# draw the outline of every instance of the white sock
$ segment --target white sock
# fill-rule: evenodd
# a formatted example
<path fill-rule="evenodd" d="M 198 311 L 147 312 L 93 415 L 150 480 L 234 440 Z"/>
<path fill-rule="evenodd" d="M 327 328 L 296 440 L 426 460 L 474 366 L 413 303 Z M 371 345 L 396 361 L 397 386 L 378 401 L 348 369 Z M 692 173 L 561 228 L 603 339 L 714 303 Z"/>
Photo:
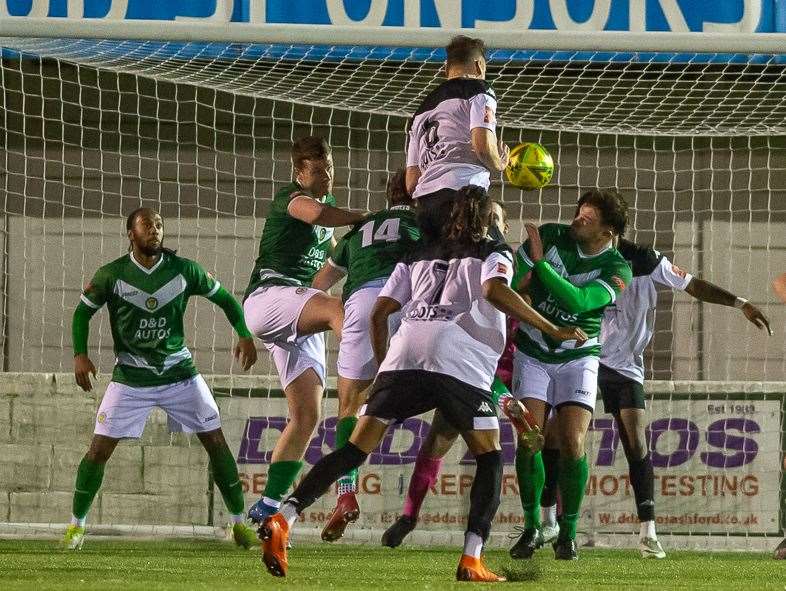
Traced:
<path fill-rule="evenodd" d="M 476 558 L 480 558 L 483 545 L 483 541 L 480 536 L 472 532 L 466 532 L 463 554 Z"/>
<path fill-rule="evenodd" d="M 297 519 L 298 515 L 295 505 L 288 503 L 283 503 L 280 507 L 280 512 L 287 521 L 290 528 L 291 528 Z"/>
<path fill-rule="evenodd" d="M 86 517 L 81 518 L 75 517 L 77 516 L 72 515 L 70 523 L 75 526 L 81 527 L 85 527 L 86 519 Z"/>
<path fill-rule="evenodd" d="M 553 526 L 557 524 L 557 505 L 556 504 L 547 507 L 541 506 L 541 520 L 543 525 Z"/>
<path fill-rule="evenodd" d="M 263 504 L 267 505 L 267 506 L 279 509 L 281 505 L 281 502 L 267 497 L 263 497 L 262 500 Z"/>
<path fill-rule="evenodd" d="M 233 524 L 241 523 L 244 521 L 244 517 L 243 513 L 238 515 L 231 515 L 231 520 Z"/>
<path fill-rule="evenodd" d="M 647 521 L 641 522 L 640 527 L 640 538 L 644 538 L 657 539 L 654 520 Z"/>

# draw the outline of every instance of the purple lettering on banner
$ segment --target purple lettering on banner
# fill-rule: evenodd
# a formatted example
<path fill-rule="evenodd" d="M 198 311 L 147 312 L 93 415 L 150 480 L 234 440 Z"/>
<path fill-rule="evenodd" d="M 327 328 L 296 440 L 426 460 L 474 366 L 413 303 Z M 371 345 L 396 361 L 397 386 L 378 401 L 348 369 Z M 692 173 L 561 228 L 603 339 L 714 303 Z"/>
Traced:
<path fill-rule="evenodd" d="M 743 466 L 753 461 L 758 452 L 758 446 L 755 439 L 728 434 L 727 430 L 731 429 L 744 433 L 760 433 L 760 426 L 755 422 L 745 418 L 727 418 L 713 422 L 708 428 L 706 436 L 708 444 L 721 449 L 736 451 L 731 456 L 720 452 L 702 452 L 700 456 L 702 461 L 708 466 L 718 468 L 730 468 Z"/>
<path fill-rule="evenodd" d="M 617 448 L 619 447 L 620 437 L 614 419 L 608 418 L 593 419 L 589 429 L 593 431 L 599 431 L 601 434 L 595 466 L 612 466 L 615 461 Z"/>
<path fill-rule="evenodd" d="M 369 464 L 398 465 L 414 463 L 418 451 L 422 441 L 429 429 L 429 423 L 417 418 L 410 418 L 388 430 L 379 447 L 370 455 Z M 392 452 L 391 447 L 396 432 L 401 430 L 409 431 L 413 436 L 413 440 L 410 446 L 405 450 L 398 452 Z"/>
<path fill-rule="evenodd" d="M 319 424 L 316 435 L 311 440 L 304 456 L 304 460 L 310 464 L 314 464 L 330 451 L 334 450 L 335 446 L 335 433 L 337 421 L 337 417 L 329 417 Z M 329 450 L 324 450 L 326 445 Z"/>
<path fill-rule="evenodd" d="M 654 467 L 671 467 L 683 464 L 692 457 L 698 445 L 699 435 L 698 427 L 691 421 L 678 418 L 666 418 L 653 421 L 647 428 L 646 434 L 651 454 L 652 463 Z M 668 431 L 673 431 L 679 433 L 679 441 L 677 449 L 667 456 L 657 452 L 657 444 L 661 436 Z"/>
<path fill-rule="evenodd" d="M 269 464 L 272 453 L 272 449 L 264 452 L 260 450 L 260 443 L 264 432 L 269 429 L 274 429 L 282 432 L 286 426 L 288 420 L 284 417 L 249 417 L 244 428 L 237 459 L 237 464 Z"/>

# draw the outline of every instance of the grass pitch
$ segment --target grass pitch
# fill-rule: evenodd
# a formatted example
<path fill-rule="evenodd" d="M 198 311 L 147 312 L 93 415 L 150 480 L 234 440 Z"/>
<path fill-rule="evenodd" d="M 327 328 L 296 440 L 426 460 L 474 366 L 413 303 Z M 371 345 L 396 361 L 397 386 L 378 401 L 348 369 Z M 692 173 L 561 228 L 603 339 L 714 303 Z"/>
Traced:
<path fill-rule="evenodd" d="M 469 585 L 454 581 L 459 549 L 453 548 L 402 548 L 394 550 L 368 545 L 299 545 L 290 552 L 290 570 L 287 579 L 274 579 L 264 570 L 257 551 L 242 551 L 230 543 L 215 541 L 99 541 L 88 537 L 83 550 L 76 553 L 65 553 L 56 542 L 0 540 L 0 588 L 4 591 L 41 591 L 52 589 L 75 591 L 141 590 L 146 591 L 297 589 L 354 589 L 366 591 L 431 589 L 504 588 L 596 590 L 623 588 L 627 591 L 635 589 L 701 590 L 786 589 L 786 562 L 772 560 L 768 554 L 742 553 L 709 553 L 671 551 L 666 561 L 642 560 L 634 550 L 580 549 L 580 560 L 575 562 L 556 562 L 550 549 L 542 549 L 532 561 L 512 561 L 504 550 L 490 551 L 487 556 L 488 565 L 516 581 L 491 585 Z"/>

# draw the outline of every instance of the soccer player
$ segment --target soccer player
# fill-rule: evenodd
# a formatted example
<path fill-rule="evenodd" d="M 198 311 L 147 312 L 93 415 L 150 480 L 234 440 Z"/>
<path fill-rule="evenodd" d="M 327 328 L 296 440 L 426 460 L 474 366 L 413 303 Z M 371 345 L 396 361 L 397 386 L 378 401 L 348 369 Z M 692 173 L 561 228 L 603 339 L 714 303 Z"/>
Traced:
<path fill-rule="evenodd" d="M 372 344 L 380 369 L 364 412 L 347 445 L 320 459 L 283 505 L 280 512 L 266 520 L 259 532 L 263 542 L 263 560 L 273 576 L 285 576 L 288 566 L 286 548 L 290 529 L 299 514 L 316 500 L 341 475 L 362 464 L 383 437 L 390 424 L 437 408 L 451 426 L 460 431 L 477 461 L 464 549 L 457 572 L 457 579 L 489 582 L 505 580 L 488 570 L 479 558 L 499 502 L 502 470 L 497 416 L 490 391 L 495 366 L 505 343 L 505 313 L 531 323 L 556 340 L 585 338 L 579 329 L 557 327 L 544 319 L 508 287 L 513 261 L 509 247 L 486 238 L 491 201 L 484 188 L 468 186 L 454 206 L 444 242 L 421 248 L 409 261 L 399 263 L 377 299 L 371 319 Z M 402 325 L 393 337 L 386 353 L 389 315 L 402 310 Z"/>
<path fill-rule="evenodd" d="M 485 45 L 481 39 L 455 36 L 446 48 L 447 59 L 444 72 L 447 80 L 426 96 L 410 123 L 407 151 L 406 185 L 408 191 L 417 202 L 418 220 L 426 242 L 436 240 L 448 219 L 452 206 L 460 188 L 472 184 L 488 189 L 490 182 L 490 171 L 502 172 L 508 164 L 509 147 L 496 137 L 496 96 L 485 79 L 486 71 Z M 494 235 L 501 242 L 503 237 Z"/>
<path fill-rule="evenodd" d="M 455 443 L 459 433 L 448 424 L 438 411 L 434 415 L 430 429 L 418 452 L 401 514 L 397 519 L 382 535 L 382 545 L 393 548 L 398 547 L 409 533 L 416 528 L 419 513 L 426 495 L 436 481 L 442 465 L 442 460 Z M 499 360 L 491 390 L 493 398 L 496 404 L 500 396 L 509 393 L 512 375 L 513 342 L 511 337 L 515 330 L 515 320 L 508 318 L 506 348 Z M 501 236 L 506 235 L 509 229 L 506 213 L 502 203 L 493 200 L 491 210 L 490 227 L 496 227 Z"/>
<path fill-rule="evenodd" d="M 614 239 L 624 233 L 627 221 L 627 206 L 621 196 L 614 190 L 590 190 L 580 197 L 572 225 L 546 224 L 538 228 L 527 224 L 528 241 L 518 250 L 515 286 L 531 271 L 528 291 L 534 308 L 557 325 L 576 324 L 586 332 L 589 338 L 584 344 L 555 340 L 527 324 L 520 324 L 517 331 L 512 394 L 531 411 L 541 431 L 550 408 L 556 408 L 556 422 L 560 448 L 559 489 L 563 505 L 559 536 L 554 544 L 555 559 L 577 559 L 575 540 L 576 528 L 589 471 L 584 448 L 584 441 L 596 400 L 600 349 L 599 336 L 604 309 L 615 302 L 618 296 L 631 281 L 631 268 L 613 245 Z M 510 551 L 512 558 L 529 558 L 543 542 L 540 530 L 540 497 L 544 482 L 544 470 L 541 452 L 530 446 L 518 445 L 516 467 L 525 519 L 525 530 Z"/>
<path fill-rule="evenodd" d="M 261 339 L 272 356 L 288 403 L 288 422 L 273 450 L 263 495 L 249 511 L 249 518 L 256 523 L 275 512 L 302 468 L 302 458 L 318 422 L 325 381 L 325 344 L 323 331 L 331 329 L 340 337 L 343 320 L 343 307 L 340 299 L 310 287 L 315 274 L 324 264 L 332 244 L 333 228 L 358 223 L 364 219 L 364 215 L 335 207 L 335 199 L 331 192 L 333 181 L 333 162 L 330 148 L 323 138 L 307 136 L 294 141 L 291 153 L 295 179 L 275 194 L 261 236 L 258 256 L 246 291 L 243 305 L 246 321 L 252 333 Z"/>
<path fill-rule="evenodd" d="M 390 178 L 387 187 L 388 208 L 368 216 L 364 222 L 355 226 L 340 240 L 327 262 L 315 276 L 311 286 L 326 291 L 346 275 L 342 298 L 344 305 L 344 318 L 338 355 L 338 421 L 336 427 L 336 449 L 346 444 L 357 422 L 357 412 L 365 400 L 367 389 L 377 372 L 378 366 L 371 346 L 369 320 L 376 299 L 395 266 L 417 242 L 420 236 L 405 186 L 404 171 L 400 170 Z M 341 537 L 348 523 L 356 521 L 359 516 L 359 508 L 355 494 L 357 489 L 358 470 L 353 470 L 339 478 L 337 505 L 322 532 L 322 540 L 335 541 Z"/>
<path fill-rule="evenodd" d="M 93 390 L 90 375 L 96 376 L 96 369 L 88 354 L 89 320 L 104 304 L 108 308 L 116 361 L 112 376 L 97 413 L 94 437 L 77 471 L 71 522 L 64 535 L 64 544 L 70 549 L 80 549 L 84 541 L 86 516 L 102 482 L 105 466 L 121 438 L 140 438 L 149 412 L 156 406 L 166 411 L 171 431 L 195 432 L 209 455 L 212 474 L 233 519 L 233 535 L 237 544 L 247 548 L 256 543 L 255 532 L 244 523 L 244 498 L 235 461 L 222 432 L 218 408 L 207 385 L 195 367 L 184 339 L 183 317 L 190 296 L 204 296 L 221 308 L 240 338 L 233 352 L 245 371 L 258 359 L 252 336 L 245 324 L 241 307 L 234 297 L 198 264 L 163 247 L 164 229 L 162 217 L 150 208 L 140 208 L 130 213 L 126 225 L 130 246 L 129 253 L 100 268 L 83 292 L 73 315 L 74 372 L 77 384 L 85 391 Z"/>
<path fill-rule="evenodd" d="M 619 251 L 632 267 L 633 280 L 612 306 L 606 307 L 601 328 L 601 351 L 598 382 L 606 413 L 613 415 L 627 461 L 640 525 L 640 552 L 643 558 L 665 558 L 666 554 L 657 538 L 655 523 L 654 474 L 645 434 L 644 360 L 642 355 L 654 332 L 654 310 L 657 304 L 657 285 L 688 293 L 698 301 L 739 308 L 746 318 L 757 327 L 771 333 L 768 320 L 761 311 L 747 300 L 705 280 L 693 276 L 672 263 L 661 253 L 650 247 L 641 246 L 629 240 L 621 239 L 618 246 Z"/>

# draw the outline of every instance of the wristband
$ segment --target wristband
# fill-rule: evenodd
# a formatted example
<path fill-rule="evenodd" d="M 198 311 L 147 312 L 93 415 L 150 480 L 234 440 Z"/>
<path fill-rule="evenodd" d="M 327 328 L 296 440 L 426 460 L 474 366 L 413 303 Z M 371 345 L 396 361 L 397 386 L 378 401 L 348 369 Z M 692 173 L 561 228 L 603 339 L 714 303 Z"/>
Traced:
<path fill-rule="evenodd" d="M 744 298 L 738 297 L 735 298 L 734 307 L 737 308 L 743 308 L 748 302 L 748 300 Z"/>

